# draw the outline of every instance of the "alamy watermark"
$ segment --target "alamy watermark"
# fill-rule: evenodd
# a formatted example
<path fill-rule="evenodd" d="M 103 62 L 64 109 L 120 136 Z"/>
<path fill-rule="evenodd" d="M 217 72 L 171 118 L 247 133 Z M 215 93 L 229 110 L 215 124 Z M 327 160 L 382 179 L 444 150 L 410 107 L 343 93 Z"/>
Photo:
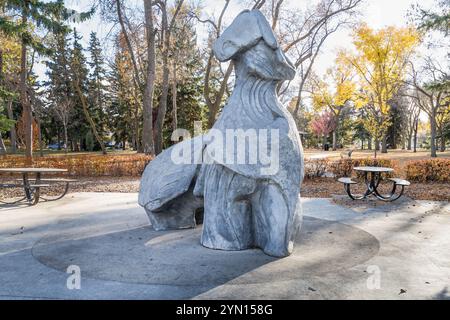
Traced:
<path fill-rule="evenodd" d="M 185 129 L 177 129 L 173 132 L 171 137 L 172 141 L 177 142 L 182 138 L 186 143 L 175 145 L 171 153 L 171 159 L 174 164 L 210 164 L 217 162 L 227 165 L 241 164 L 258 166 L 259 170 L 262 175 L 274 175 L 278 173 L 280 157 L 280 134 L 278 129 L 229 129 L 221 130 L 213 128 L 203 135 L 201 122 L 195 122 L 194 127 L 194 135 L 198 138 L 192 139 L 189 131 Z M 207 152 L 203 153 L 205 145 L 207 148 Z"/>
<path fill-rule="evenodd" d="M 67 289 L 72 290 L 76 289 L 77 290 L 81 289 L 81 270 L 79 266 L 75 265 L 71 265 L 67 267 L 66 273 L 70 274 L 66 281 L 66 285 Z"/>
<path fill-rule="evenodd" d="M 378 265 L 371 265 L 367 267 L 367 271 L 370 275 L 366 281 L 367 287 L 370 290 L 377 290 L 381 289 L 381 271 Z"/>

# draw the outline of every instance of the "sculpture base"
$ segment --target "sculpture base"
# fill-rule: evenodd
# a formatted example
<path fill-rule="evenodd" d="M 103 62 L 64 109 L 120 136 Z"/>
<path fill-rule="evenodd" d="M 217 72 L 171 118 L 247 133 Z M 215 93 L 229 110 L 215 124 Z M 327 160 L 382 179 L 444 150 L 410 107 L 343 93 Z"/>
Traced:
<path fill-rule="evenodd" d="M 293 255 L 283 259 L 278 259 L 265 255 L 261 250 L 223 251 L 207 249 L 200 244 L 201 226 L 194 229 L 161 232 L 155 231 L 148 225 L 134 229 L 100 234 L 98 228 L 93 229 L 91 234 L 63 233 L 43 239 L 33 247 L 33 256 L 45 265 L 65 273 L 69 265 L 79 265 L 83 277 L 132 283 L 183 286 L 203 286 L 202 290 L 225 283 L 247 284 L 302 279 L 307 279 L 362 264 L 378 253 L 379 247 L 377 239 L 363 230 L 340 223 L 305 217 L 302 230 L 297 238 Z"/>

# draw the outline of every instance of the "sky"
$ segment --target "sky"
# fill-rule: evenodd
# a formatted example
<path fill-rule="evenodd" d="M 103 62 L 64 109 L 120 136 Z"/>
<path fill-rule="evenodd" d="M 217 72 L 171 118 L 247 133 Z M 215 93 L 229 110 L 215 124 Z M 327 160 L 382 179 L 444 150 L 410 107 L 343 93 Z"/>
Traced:
<path fill-rule="evenodd" d="M 435 0 L 365 0 L 365 2 L 361 7 L 361 13 L 360 20 L 365 22 L 371 27 L 377 29 L 390 25 L 399 26 L 406 26 L 408 22 L 407 14 L 412 5 L 420 1 L 421 7 L 428 8 L 433 6 Z M 318 74 L 322 74 L 333 65 L 333 62 L 337 52 L 341 48 L 351 46 L 351 34 L 352 30 L 346 29 L 342 29 L 327 40 L 315 65 L 315 70 Z M 74 25 L 83 36 L 83 44 L 86 48 L 90 32 L 95 31 L 101 39 L 104 39 L 110 31 L 112 26 L 101 21 L 99 16 L 95 15 L 91 20 L 83 23 Z M 231 2 L 224 20 L 224 24 L 229 24 L 233 19 L 243 8 L 244 1 L 240 0 L 231 0 Z M 203 0 L 204 9 L 208 14 L 219 13 L 223 6 L 225 0 Z M 66 6 L 79 11 L 87 11 L 93 0 L 65 0 Z M 286 0 L 291 7 L 306 7 L 315 3 L 315 0 Z M 38 64 L 35 72 L 42 78 L 45 74 L 45 68 L 42 64 Z M 198 29 L 200 42 L 206 35 L 204 29 Z M 127 2 L 141 4 L 143 0 L 127 0 Z"/>

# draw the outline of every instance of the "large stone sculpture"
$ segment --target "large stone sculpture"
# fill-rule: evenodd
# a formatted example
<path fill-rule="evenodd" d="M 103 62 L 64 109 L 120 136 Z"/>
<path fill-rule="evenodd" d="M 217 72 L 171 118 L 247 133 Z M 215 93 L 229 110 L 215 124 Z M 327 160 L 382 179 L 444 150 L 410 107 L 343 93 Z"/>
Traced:
<path fill-rule="evenodd" d="M 208 248 L 227 250 L 240 250 L 257 247 L 262 249 L 267 254 L 278 257 L 288 256 L 292 251 L 296 234 L 300 228 L 302 219 L 300 200 L 300 188 L 303 177 L 303 153 L 297 128 L 291 115 L 279 102 L 276 92 L 279 83 L 295 78 L 295 70 L 282 51 L 266 19 L 259 10 L 247 10 L 238 15 L 234 21 L 214 43 L 214 53 L 220 62 L 232 60 L 235 67 L 236 80 L 234 90 L 216 123 L 207 134 L 180 143 L 166 150 L 148 165 L 142 177 L 139 202 L 146 210 L 153 226 L 158 230 L 176 229 L 194 227 L 196 210 L 203 207 L 204 213 L 201 243 Z M 184 156 L 190 160 L 182 164 L 174 162 L 174 153 L 177 154 L 184 149 Z"/>

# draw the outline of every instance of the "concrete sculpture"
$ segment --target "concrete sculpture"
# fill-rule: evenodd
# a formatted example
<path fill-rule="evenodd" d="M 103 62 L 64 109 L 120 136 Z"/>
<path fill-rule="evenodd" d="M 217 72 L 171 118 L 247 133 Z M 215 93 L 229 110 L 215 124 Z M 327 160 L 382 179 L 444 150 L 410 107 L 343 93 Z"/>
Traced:
<path fill-rule="evenodd" d="M 303 152 L 297 128 L 291 115 L 279 101 L 276 93 L 279 83 L 295 78 L 295 70 L 282 51 L 270 26 L 260 11 L 256 10 L 242 12 L 214 43 L 214 53 L 220 62 L 232 60 L 235 66 L 235 89 L 212 129 L 207 134 L 180 143 L 166 150 L 148 165 L 141 180 L 139 202 L 146 210 L 152 225 L 158 230 L 189 228 L 195 226 L 195 212 L 203 207 L 204 212 L 201 242 L 205 247 L 224 250 L 242 250 L 257 247 L 262 249 L 266 254 L 278 257 L 288 256 L 293 250 L 295 236 L 300 228 L 302 219 L 300 200 L 300 188 L 303 177 Z M 190 161 L 180 164 L 173 161 L 173 155 L 184 149 Z"/>

